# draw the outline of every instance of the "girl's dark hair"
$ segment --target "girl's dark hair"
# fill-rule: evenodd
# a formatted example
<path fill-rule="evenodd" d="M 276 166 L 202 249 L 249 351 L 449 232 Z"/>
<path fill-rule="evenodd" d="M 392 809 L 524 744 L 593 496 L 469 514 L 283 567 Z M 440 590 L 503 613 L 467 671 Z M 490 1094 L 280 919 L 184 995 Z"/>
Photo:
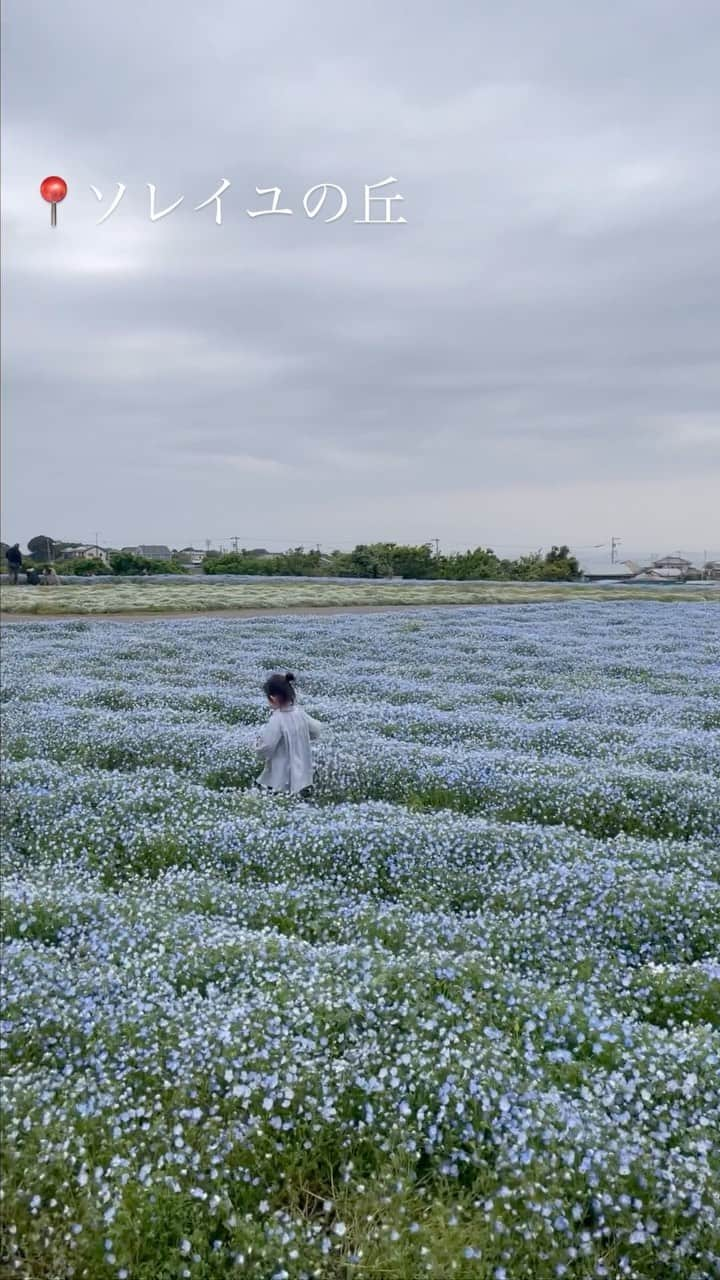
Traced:
<path fill-rule="evenodd" d="M 263 686 L 264 693 L 269 698 L 273 697 L 277 698 L 283 703 L 288 705 L 294 703 L 296 697 L 294 685 L 296 676 L 289 672 L 284 675 L 277 673 L 270 676 Z"/>

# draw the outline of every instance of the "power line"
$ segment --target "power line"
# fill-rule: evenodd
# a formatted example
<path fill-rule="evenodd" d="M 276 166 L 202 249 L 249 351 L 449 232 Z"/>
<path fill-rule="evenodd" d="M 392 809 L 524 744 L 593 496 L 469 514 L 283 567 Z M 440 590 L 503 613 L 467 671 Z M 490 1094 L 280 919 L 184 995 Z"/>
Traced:
<path fill-rule="evenodd" d="M 361 539 L 332 539 L 313 537 L 281 537 L 283 536 L 257 535 L 233 535 L 202 539 L 199 545 L 204 545 L 207 551 L 214 547 L 224 549 L 229 546 L 234 552 L 259 548 L 279 553 L 298 547 L 308 550 L 325 551 L 349 551 L 360 545 L 366 545 L 370 542 L 390 542 L 398 545 L 425 544 L 433 547 L 437 557 L 440 553 L 440 538 L 427 538 L 416 540 L 410 537 Z M 538 542 L 530 538 L 520 543 L 506 542 L 489 537 L 469 540 L 463 544 L 451 544 L 445 548 L 447 554 L 460 553 L 479 546 L 492 549 L 496 552 L 508 551 L 531 552 L 538 550 Z M 568 537 L 563 540 L 573 553 L 608 549 L 612 563 L 618 561 L 617 551 L 623 541 L 613 534 L 611 537 L 595 543 L 579 543 Z M 696 551 L 684 552 L 688 558 L 695 558 L 701 555 L 706 559 L 717 554 L 714 550 Z M 637 558 L 647 557 L 649 553 L 635 546 L 632 553 Z M 541 550 L 550 545 L 549 540 L 542 540 Z M 656 553 L 652 551 L 651 556 L 657 558 Z"/>
<path fill-rule="evenodd" d="M 269 537 L 265 535 L 227 535 L 204 540 L 216 543 L 232 543 L 235 550 L 237 544 L 247 545 L 251 543 L 257 545 L 273 543 L 286 547 L 293 546 L 311 546 L 316 547 L 324 545 L 340 548 L 353 548 L 360 544 L 357 538 L 349 540 L 331 540 L 315 537 L 297 538 Z M 523 549 L 537 546 L 537 542 L 531 538 L 521 543 L 510 543 L 491 538 L 485 538 L 475 545 L 497 546 L 509 549 Z M 592 544 L 582 544 L 566 539 L 565 543 L 579 550 L 599 549 L 610 545 L 609 540 Z M 392 538 L 374 538 L 373 542 L 395 542 L 399 545 L 414 542 L 410 537 L 405 543 L 402 539 Z M 439 548 L 439 538 L 425 539 Z"/>

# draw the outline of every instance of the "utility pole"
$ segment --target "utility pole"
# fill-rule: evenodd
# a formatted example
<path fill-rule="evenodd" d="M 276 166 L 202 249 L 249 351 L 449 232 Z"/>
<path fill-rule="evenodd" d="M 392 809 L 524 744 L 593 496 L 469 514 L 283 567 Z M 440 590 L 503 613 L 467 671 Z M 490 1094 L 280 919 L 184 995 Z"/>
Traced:
<path fill-rule="evenodd" d="M 616 550 L 619 545 L 621 545 L 621 540 L 613 535 L 611 538 L 611 563 L 616 563 Z"/>
<path fill-rule="evenodd" d="M 438 538 L 433 539 L 435 547 L 435 554 L 436 558 L 439 558 L 440 552 L 440 542 Z"/>

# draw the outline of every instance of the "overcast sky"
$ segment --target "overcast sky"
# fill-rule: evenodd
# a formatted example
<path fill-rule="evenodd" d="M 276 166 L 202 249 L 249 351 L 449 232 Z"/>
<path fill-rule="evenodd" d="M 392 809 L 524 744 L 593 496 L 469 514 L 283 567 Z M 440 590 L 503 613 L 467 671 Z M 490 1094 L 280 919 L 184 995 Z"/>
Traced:
<path fill-rule="evenodd" d="M 88 0 L 5 0 L 4 252 L 4 539 L 44 534 L 116 545 L 143 542 L 204 545 L 237 535 L 247 545 L 344 544 L 380 538 L 517 548 L 568 540 L 580 548 L 618 534 L 628 550 L 720 549 L 720 311 L 719 6 L 716 0 L 651 0 L 582 4 L 574 0 L 446 0 L 254 4 L 157 0 L 146 4 L 91 5 Z M 391 176 L 406 225 L 363 225 L 363 187 Z M 331 224 L 332 201 L 311 221 L 301 205 L 307 189 L 325 181 L 346 189 L 349 211 Z M 46 174 L 61 174 L 70 186 L 54 231 L 37 186 Z M 270 203 L 254 189 L 276 186 L 293 215 L 247 216 Z M 178 209 L 152 223 L 147 183 L 155 184 L 158 210 L 184 197 Z M 219 227 L 212 206 L 194 210 L 228 179 Z M 114 214 L 98 226 L 120 182 L 127 188 Z"/>

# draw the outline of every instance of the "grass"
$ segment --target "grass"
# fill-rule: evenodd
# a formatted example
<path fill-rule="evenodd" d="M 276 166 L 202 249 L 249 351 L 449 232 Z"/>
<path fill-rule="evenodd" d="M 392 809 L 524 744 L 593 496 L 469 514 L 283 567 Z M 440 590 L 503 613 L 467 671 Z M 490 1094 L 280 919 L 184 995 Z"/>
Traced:
<path fill-rule="evenodd" d="M 201 583 L 80 583 L 52 588 L 5 586 L 0 593 L 0 607 L 6 615 L 56 617 L 77 615 L 98 616 L 108 615 L 196 613 L 232 610 L 347 608 L 444 605 L 448 606 L 563 601 L 653 600 L 672 601 L 720 601 L 720 584 L 687 587 L 670 585 L 601 587 L 595 585 L 556 583 L 434 582 L 378 582 L 356 583 L 298 581 L 214 582 L 210 579 Z"/>

